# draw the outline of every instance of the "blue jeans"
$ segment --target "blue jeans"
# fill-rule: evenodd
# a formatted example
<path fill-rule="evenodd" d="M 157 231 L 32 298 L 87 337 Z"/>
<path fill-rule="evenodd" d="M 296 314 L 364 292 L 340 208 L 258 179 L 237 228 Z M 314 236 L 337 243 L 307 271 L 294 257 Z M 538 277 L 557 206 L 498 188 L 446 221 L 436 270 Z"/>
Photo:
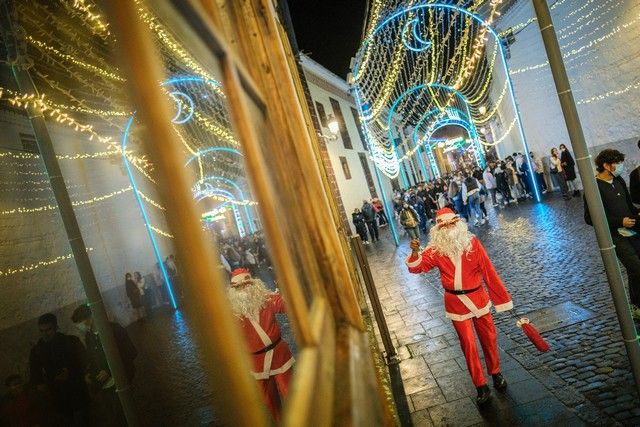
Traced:
<path fill-rule="evenodd" d="M 467 217 L 466 209 L 463 203 L 462 196 L 458 195 L 452 199 L 454 206 L 455 210 L 457 211 L 458 215 L 466 219 Z"/>
<path fill-rule="evenodd" d="M 467 203 L 470 209 L 469 216 L 469 220 L 471 220 L 471 216 L 475 214 L 476 221 L 480 221 L 482 218 L 482 213 L 480 207 L 480 199 L 479 192 L 477 192 L 468 197 Z"/>

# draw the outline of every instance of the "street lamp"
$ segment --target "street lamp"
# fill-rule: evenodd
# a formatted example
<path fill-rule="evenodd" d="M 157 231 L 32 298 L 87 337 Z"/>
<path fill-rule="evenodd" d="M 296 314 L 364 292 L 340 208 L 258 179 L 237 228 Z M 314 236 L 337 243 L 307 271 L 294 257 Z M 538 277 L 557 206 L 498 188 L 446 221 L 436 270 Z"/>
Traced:
<path fill-rule="evenodd" d="M 337 120 L 331 115 L 330 114 L 327 118 L 327 127 L 331 135 L 327 135 L 322 132 L 318 132 L 318 136 L 322 137 L 328 140 L 337 140 L 339 131 L 339 124 Z"/>

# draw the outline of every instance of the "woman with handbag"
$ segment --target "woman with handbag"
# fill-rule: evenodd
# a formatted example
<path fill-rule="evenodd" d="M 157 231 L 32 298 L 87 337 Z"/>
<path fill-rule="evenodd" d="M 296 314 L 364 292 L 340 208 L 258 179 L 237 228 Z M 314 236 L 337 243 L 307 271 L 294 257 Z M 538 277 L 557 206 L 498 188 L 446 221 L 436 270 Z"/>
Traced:
<path fill-rule="evenodd" d="M 554 186 L 558 186 L 560 188 L 562 195 L 565 200 L 571 199 L 571 197 L 568 193 L 568 189 L 567 184 L 565 178 L 565 172 L 562 166 L 562 162 L 558 154 L 558 149 L 555 147 L 551 149 L 551 156 L 550 160 L 551 164 L 551 175 Z"/>

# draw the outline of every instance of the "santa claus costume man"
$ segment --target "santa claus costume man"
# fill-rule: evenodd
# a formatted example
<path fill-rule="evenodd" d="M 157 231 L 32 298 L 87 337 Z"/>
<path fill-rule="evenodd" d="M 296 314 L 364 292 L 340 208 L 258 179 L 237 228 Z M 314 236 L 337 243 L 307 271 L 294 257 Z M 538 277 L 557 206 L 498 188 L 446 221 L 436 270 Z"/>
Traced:
<path fill-rule="evenodd" d="M 279 293 L 268 290 L 263 282 L 259 279 L 252 277 L 248 270 L 240 268 L 231 272 L 231 285 L 228 291 L 228 296 L 233 313 L 238 319 L 244 334 L 253 363 L 253 375 L 257 380 L 266 405 L 275 422 L 279 422 L 282 403 L 286 398 L 288 393 L 288 386 L 293 373 L 294 358 L 286 342 L 282 339 L 280 329 L 275 317 L 275 313 L 285 313 L 284 301 Z"/>
<path fill-rule="evenodd" d="M 440 272 L 442 285 L 445 291 L 444 298 L 446 317 L 451 319 L 459 338 L 469 372 L 478 394 L 477 403 L 482 404 L 488 401 L 491 393 L 484 375 L 473 331 L 474 326 L 482 347 L 486 362 L 487 371 L 493 378 L 493 386 L 499 390 L 506 388 L 507 384 L 500 371 L 496 329 L 490 311 L 492 301 L 497 312 L 510 310 L 514 307 L 511 298 L 494 268 L 484 248 L 478 239 L 468 231 L 467 225 L 450 208 L 443 208 L 436 213 L 436 225 L 431 229 L 429 245 L 419 253 L 419 241 L 415 240 L 411 242 L 412 253 L 405 261 L 411 273 L 423 273 L 438 267 Z M 482 284 L 482 280 L 486 284 L 488 294 Z"/>

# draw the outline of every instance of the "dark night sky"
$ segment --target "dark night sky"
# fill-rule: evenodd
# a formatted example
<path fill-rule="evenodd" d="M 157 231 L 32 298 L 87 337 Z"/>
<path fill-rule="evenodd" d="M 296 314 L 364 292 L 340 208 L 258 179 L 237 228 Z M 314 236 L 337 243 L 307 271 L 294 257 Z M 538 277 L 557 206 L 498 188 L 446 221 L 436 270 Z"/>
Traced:
<path fill-rule="evenodd" d="M 299 48 L 310 56 L 316 61 L 345 80 L 349 70 L 350 60 L 355 54 L 359 46 L 366 10 L 366 0 L 289 0 L 288 2 L 295 33 Z"/>

